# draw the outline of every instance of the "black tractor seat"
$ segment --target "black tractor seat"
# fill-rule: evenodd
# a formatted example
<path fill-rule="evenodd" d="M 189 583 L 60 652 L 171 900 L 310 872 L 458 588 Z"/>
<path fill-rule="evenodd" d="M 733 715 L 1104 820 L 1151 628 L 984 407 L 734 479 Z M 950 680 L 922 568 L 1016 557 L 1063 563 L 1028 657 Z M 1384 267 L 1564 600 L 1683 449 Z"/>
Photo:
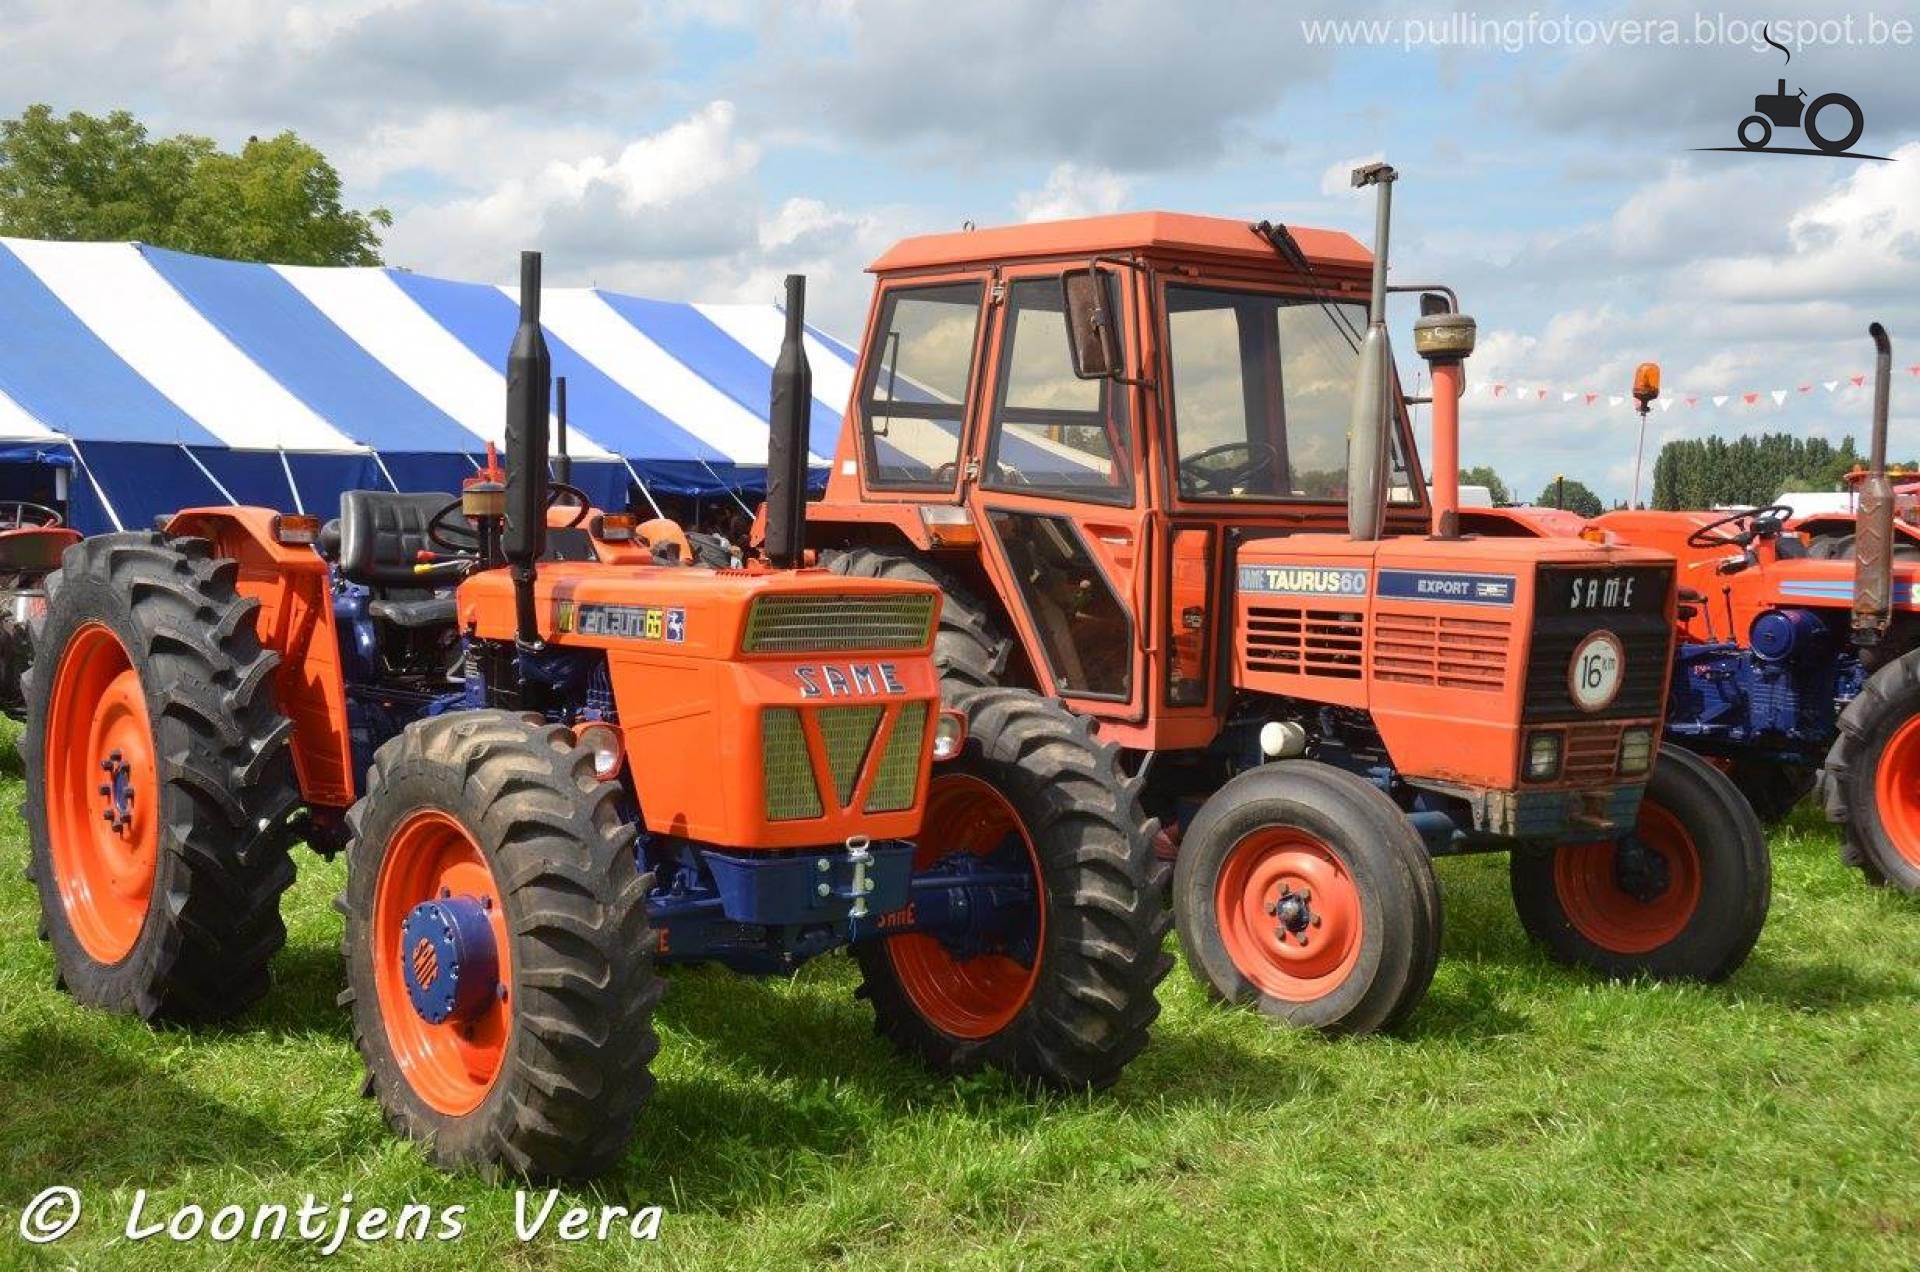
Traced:
<path fill-rule="evenodd" d="M 427 526 L 434 514 L 451 502 L 455 496 L 434 492 L 397 493 L 357 490 L 343 493 L 338 528 L 338 566 L 342 577 L 370 588 L 374 594 L 368 612 L 376 619 L 409 629 L 451 625 L 456 620 L 456 602 L 452 591 L 422 586 L 422 577 L 413 570 L 422 551 L 438 552 L 427 536 Z M 331 525 L 322 539 L 332 540 Z"/>

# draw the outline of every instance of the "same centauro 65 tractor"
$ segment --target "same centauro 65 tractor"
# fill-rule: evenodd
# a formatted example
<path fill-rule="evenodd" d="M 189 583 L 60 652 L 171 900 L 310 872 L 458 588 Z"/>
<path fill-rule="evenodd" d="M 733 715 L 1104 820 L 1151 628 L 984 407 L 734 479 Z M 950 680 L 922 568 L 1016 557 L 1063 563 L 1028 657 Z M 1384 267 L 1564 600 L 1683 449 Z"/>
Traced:
<path fill-rule="evenodd" d="M 881 1034 L 942 1070 L 997 1067 L 1020 1079 L 1078 1089 L 1109 1084 L 1144 1044 L 1166 967 L 1163 874 L 1115 748 L 1049 698 L 985 688 L 941 703 L 931 651 L 940 599 L 933 586 L 785 568 L 800 560 L 808 389 L 796 282 L 790 279 L 787 341 L 774 377 L 770 560 L 741 569 L 614 563 L 630 553 L 576 491 L 547 479 L 549 363 L 537 320 L 538 257 L 523 258 L 521 322 L 509 360 L 506 472 L 491 465 L 458 497 L 350 492 L 336 527 L 246 507 L 183 510 L 156 533 L 104 535 L 74 545 L 48 583 L 23 739 L 32 866 L 60 983 L 83 1002 L 171 1021 L 229 1017 L 266 992 L 294 838 L 347 853 L 344 954 L 355 1038 L 386 1120 L 444 1162 L 537 1175 L 589 1175 L 616 1160 L 650 1088 L 660 964 L 706 960 L 761 974 L 850 946 Z"/>
<path fill-rule="evenodd" d="M 1358 1031 L 1390 1026 L 1419 1001 L 1436 963 L 1441 919 L 1430 856 L 1510 848 L 1512 894 L 1525 928 L 1556 956 L 1614 973 L 1719 979 L 1744 962 L 1768 910 L 1769 862 L 1759 823 L 1724 776 L 1690 754 L 1659 745 L 1673 639 L 1675 568 L 1666 553 L 1583 541 L 1460 536 L 1457 517 L 1458 397 L 1474 331 L 1445 288 L 1386 285 L 1391 167 L 1357 169 L 1354 183 L 1378 188 L 1375 252 L 1338 233 L 1156 212 L 914 238 L 885 253 L 826 497 L 808 518 L 810 541 L 841 575 L 931 582 L 946 594 L 934 654 L 948 686 L 1025 685 L 1060 697 L 1128 751 L 1164 855 L 1175 855 L 1174 913 L 1191 967 L 1217 994 L 1301 1024 Z M 1383 329 L 1386 295 L 1424 291 L 1414 345 L 1433 367 L 1433 490 L 1423 480 Z"/>

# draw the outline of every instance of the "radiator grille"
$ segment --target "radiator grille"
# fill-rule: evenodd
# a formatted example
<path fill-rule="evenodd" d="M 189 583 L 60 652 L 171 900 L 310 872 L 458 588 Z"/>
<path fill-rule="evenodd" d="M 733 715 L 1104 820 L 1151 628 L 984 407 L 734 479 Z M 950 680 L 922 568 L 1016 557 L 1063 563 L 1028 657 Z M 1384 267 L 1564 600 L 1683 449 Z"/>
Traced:
<path fill-rule="evenodd" d="M 1605 784 L 1614 778 L 1623 726 L 1617 722 L 1570 726 L 1566 731 L 1563 756 L 1562 779 L 1571 784 Z"/>
<path fill-rule="evenodd" d="M 838 810 L 850 806 L 863 772 L 871 768 L 874 774 L 864 810 L 871 813 L 905 810 L 915 803 L 920 762 L 926 741 L 927 703 L 903 703 L 884 750 L 874 759 L 872 746 L 884 713 L 881 706 L 852 706 L 820 708 L 812 711 Z M 761 712 L 766 816 L 771 822 L 821 817 L 823 812 L 822 795 L 816 782 L 801 711 L 790 707 L 773 707 Z"/>
<path fill-rule="evenodd" d="M 1365 626 L 1363 617 L 1356 613 L 1255 606 L 1248 610 L 1247 665 L 1254 670 L 1342 679 L 1359 679 L 1363 672 Z"/>
<path fill-rule="evenodd" d="M 1505 685 L 1512 623 L 1505 620 L 1443 617 L 1382 609 L 1375 612 L 1372 652 L 1374 674 L 1377 679 L 1432 687 L 1497 692 Z"/>
<path fill-rule="evenodd" d="M 761 596 L 750 607 L 742 650 L 748 653 L 805 653 L 868 650 L 913 650 L 924 646 L 930 638 L 936 598 L 933 594 L 859 595 L 808 594 Z"/>
<path fill-rule="evenodd" d="M 904 810 L 913 806 L 926 733 L 927 707 L 925 703 L 916 702 L 903 705 L 878 764 L 864 810 L 870 813 Z"/>
<path fill-rule="evenodd" d="M 817 817 L 823 812 L 813 774 L 804 730 L 798 710 L 790 707 L 767 708 L 761 715 L 766 816 L 770 822 Z"/>

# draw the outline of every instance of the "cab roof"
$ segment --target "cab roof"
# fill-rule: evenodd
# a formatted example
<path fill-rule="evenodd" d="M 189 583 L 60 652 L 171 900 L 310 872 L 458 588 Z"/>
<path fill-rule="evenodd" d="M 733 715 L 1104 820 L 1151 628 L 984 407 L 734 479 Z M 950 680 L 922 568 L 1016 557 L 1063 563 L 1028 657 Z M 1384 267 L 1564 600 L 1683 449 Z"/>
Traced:
<path fill-rule="evenodd" d="M 913 237 L 898 242 L 869 266 L 869 272 L 885 273 L 1021 259 L 1121 254 L 1138 251 L 1272 262 L 1277 258 L 1272 247 L 1244 221 L 1174 212 L 1146 211 L 998 227 Z M 1345 232 L 1289 225 L 1295 240 L 1316 266 L 1368 267 L 1372 257 L 1364 246 Z"/>

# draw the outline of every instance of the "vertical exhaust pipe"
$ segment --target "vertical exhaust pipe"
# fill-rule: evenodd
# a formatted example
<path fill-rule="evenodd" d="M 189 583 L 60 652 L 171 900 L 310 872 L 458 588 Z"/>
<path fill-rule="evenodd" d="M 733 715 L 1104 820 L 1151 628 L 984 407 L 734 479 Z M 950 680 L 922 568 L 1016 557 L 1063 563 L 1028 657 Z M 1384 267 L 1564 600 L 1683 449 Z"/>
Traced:
<path fill-rule="evenodd" d="M 506 483 L 506 522 L 502 545 L 514 587 L 516 614 L 516 642 L 525 648 L 540 644 L 534 601 L 535 571 L 546 545 L 546 508 L 548 500 L 549 406 L 551 399 L 551 358 L 540 326 L 541 256 L 538 251 L 522 251 L 519 320 L 507 358 Z"/>
<path fill-rule="evenodd" d="M 1389 164 L 1375 163 L 1352 170 L 1353 187 L 1377 186 L 1376 226 L 1368 328 L 1360 349 L 1356 384 L 1349 424 L 1349 463 L 1348 486 L 1349 538 L 1362 541 L 1378 540 L 1383 533 L 1386 492 L 1386 458 L 1390 357 L 1385 326 L 1386 281 L 1388 264 L 1391 186 L 1398 175 Z"/>
<path fill-rule="evenodd" d="M 1414 351 L 1429 362 L 1431 383 L 1432 452 L 1431 495 L 1431 533 L 1435 538 L 1451 539 L 1459 536 L 1459 465 L 1460 447 L 1459 402 L 1464 390 L 1464 360 L 1473 352 L 1478 332 L 1473 318 L 1454 311 L 1447 295 L 1431 292 L 1421 295 L 1421 316 L 1413 326 Z"/>
<path fill-rule="evenodd" d="M 1875 388 L 1869 469 L 1859 491 L 1855 533 L 1855 572 L 1852 613 L 1853 641 L 1862 648 L 1877 645 L 1888 628 L 1891 612 L 1891 573 L 1894 497 L 1886 471 L 1886 456 L 1892 359 L 1889 335 L 1881 324 L 1875 321 L 1868 329 L 1876 350 Z"/>
<path fill-rule="evenodd" d="M 567 381 L 565 376 L 554 377 L 556 445 L 552 466 L 554 480 L 561 484 L 572 485 L 571 461 L 568 446 Z"/>
<path fill-rule="evenodd" d="M 769 562 L 777 568 L 795 568 L 803 563 L 807 489 L 808 431 L 811 409 L 811 372 L 803 342 L 805 291 L 805 275 L 786 275 L 785 333 L 771 378 L 765 531 L 764 544 Z"/>

